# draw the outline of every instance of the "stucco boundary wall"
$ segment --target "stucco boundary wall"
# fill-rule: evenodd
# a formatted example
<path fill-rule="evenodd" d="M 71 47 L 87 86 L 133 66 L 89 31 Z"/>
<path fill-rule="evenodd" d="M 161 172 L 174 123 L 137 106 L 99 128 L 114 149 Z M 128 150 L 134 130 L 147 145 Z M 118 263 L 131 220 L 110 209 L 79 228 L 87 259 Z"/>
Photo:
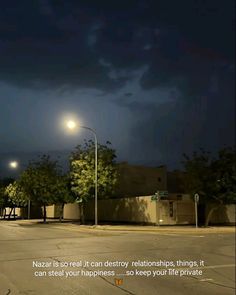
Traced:
<path fill-rule="evenodd" d="M 170 194 L 170 200 L 152 201 L 150 196 L 146 196 L 112 199 L 106 199 L 98 200 L 98 218 L 99 222 L 126 223 L 138 223 L 158 225 L 176 225 L 195 224 L 195 216 L 194 203 L 188 194 L 182 196 L 182 200 L 175 200 L 175 194 Z M 211 224 L 226 224 L 230 225 L 235 224 L 236 209 L 236 205 L 233 204 L 220 207 L 213 215 Z M 80 220 L 80 215 L 79 204 L 74 203 L 64 205 L 64 211 L 63 218 L 66 220 Z M 94 222 L 94 198 L 85 205 L 84 213 L 86 221 Z M 49 219 L 50 218 L 58 218 L 59 216 L 58 211 L 55 205 L 54 205 L 47 209 Z M 210 210 L 210 206 L 206 209 Z"/>
<path fill-rule="evenodd" d="M 98 201 L 98 217 L 100 221 L 109 222 L 120 222 L 139 223 L 143 223 L 156 224 L 156 202 L 151 200 L 151 196 L 141 196 L 143 197 L 138 197 L 114 199 L 104 199 Z M 94 202 L 90 201 L 86 207 L 85 214 L 87 220 L 94 220 Z"/>
<path fill-rule="evenodd" d="M 228 205 L 223 205 L 218 208 L 213 214 L 211 219 L 211 223 L 214 224 L 221 224 L 236 225 L 236 204 L 232 204 Z M 208 209 L 209 211 L 212 206 L 208 206 L 207 210 Z"/>
<path fill-rule="evenodd" d="M 139 196 L 139 197 L 112 199 L 108 199 L 98 200 L 98 218 L 100 222 L 114 222 L 123 223 L 121 222 L 134 223 L 171 225 L 178 224 L 194 224 L 194 203 L 186 196 L 181 201 L 173 200 L 164 200 L 156 202 L 151 200 L 151 196 Z M 80 220 L 79 208 L 78 204 L 66 204 L 64 208 L 64 219 Z M 94 200 L 90 200 L 85 206 L 85 220 L 90 221 L 94 221 Z"/>

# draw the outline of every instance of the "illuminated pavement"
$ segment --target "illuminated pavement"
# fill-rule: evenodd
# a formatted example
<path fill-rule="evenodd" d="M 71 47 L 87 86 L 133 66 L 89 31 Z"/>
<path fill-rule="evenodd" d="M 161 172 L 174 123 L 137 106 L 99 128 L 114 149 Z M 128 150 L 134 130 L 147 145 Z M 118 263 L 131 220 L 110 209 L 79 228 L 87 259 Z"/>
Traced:
<path fill-rule="evenodd" d="M 132 227 L 99 227 L 95 230 L 91 227 L 54 223 L 46 225 L 19 221 L 0 221 L 0 294 L 7 295 L 11 294 L 47 295 L 56 294 L 97 295 L 111 295 L 121 294 L 150 295 L 154 294 L 165 295 L 193 295 L 202 294 L 210 295 L 235 294 L 235 236 L 233 228 L 218 229 L 170 228 L 162 228 L 158 230 L 151 228 L 136 227 L 131 231 Z M 179 271 L 191 271 L 187 276 L 160 276 L 152 277 L 147 271 L 166 271 L 165 267 L 152 267 L 142 268 L 129 265 L 127 269 L 121 266 L 93 268 L 92 267 L 46 268 L 33 267 L 33 262 L 45 262 L 55 266 L 62 263 L 86 261 L 122 263 L 136 261 L 161 261 L 203 261 L 205 265 L 191 268 L 179 267 L 173 268 Z M 95 274 L 90 271 L 106 271 L 111 274 L 113 270 L 116 274 L 109 276 L 101 275 L 96 277 L 78 276 L 78 270 L 88 274 Z M 36 277 L 36 271 L 54 271 L 54 276 L 46 276 Z M 199 276 L 194 274 L 195 269 L 201 270 L 203 274 Z M 128 276 L 123 274 L 131 274 L 136 269 L 144 271 Z M 69 274 L 75 276 L 66 278 L 65 270 Z M 62 269 L 64 270 L 63 276 L 59 276 Z"/>

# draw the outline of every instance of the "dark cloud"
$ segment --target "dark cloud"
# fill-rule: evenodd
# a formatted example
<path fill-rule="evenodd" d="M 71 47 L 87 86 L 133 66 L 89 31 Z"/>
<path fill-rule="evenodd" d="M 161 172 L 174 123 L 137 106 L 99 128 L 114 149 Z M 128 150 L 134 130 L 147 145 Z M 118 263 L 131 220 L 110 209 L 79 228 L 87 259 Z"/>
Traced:
<path fill-rule="evenodd" d="M 133 95 L 133 94 L 129 92 L 124 94 L 126 95 L 124 96 L 129 97 Z"/>
<path fill-rule="evenodd" d="M 145 154 L 145 158 L 148 159 L 149 155 L 153 155 L 150 164 L 168 164 L 169 167 L 179 167 L 183 153 L 189 153 L 202 147 L 210 151 L 215 151 L 224 145 L 234 145 L 235 141 L 235 89 L 233 85 L 233 75 L 229 68 L 226 72 L 223 68 L 220 73 L 213 77 L 207 91 L 202 96 L 195 96 L 191 99 L 185 97 L 183 98 L 181 93 L 169 92 L 169 97 L 174 99 L 164 102 L 159 102 L 157 93 L 157 99 L 147 102 L 145 100 L 139 101 L 121 99 L 118 101 L 136 115 L 136 121 L 131 133 L 131 138 L 132 152 L 135 154 L 136 149 Z"/>
<path fill-rule="evenodd" d="M 222 57 L 227 60 L 232 59 L 233 53 L 233 1 L 229 0 L 223 4 L 220 0 L 214 1 L 114 1 L 52 1 L 48 0 L 30 1 L 14 1 L 2 5 L 0 15 L 0 28 L 1 37 L 0 42 L 1 62 L 0 79 L 19 85 L 48 85 L 52 86 L 63 85 L 78 86 L 108 90 L 121 87 L 129 78 L 114 79 L 109 75 L 111 68 L 105 67 L 98 61 L 101 57 L 111 65 L 113 69 L 136 69 L 146 64 L 150 65 L 150 69 L 143 79 L 142 83 L 143 87 L 154 87 L 164 83 L 172 83 L 176 78 L 189 77 L 189 86 L 200 72 L 207 74 L 204 65 L 200 66 L 195 55 L 208 55 L 204 51 L 210 48 L 213 53 Z M 199 87 L 203 81 L 199 81 L 195 88 Z"/>
<path fill-rule="evenodd" d="M 8 139 L 16 132 L 15 121 L 20 120 L 24 127 L 26 106 L 16 103 L 20 100 L 26 105 L 30 121 L 37 108 L 32 108 L 32 97 L 42 104 L 40 109 L 44 117 L 44 128 L 38 128 L 47 138 L 51 138 L 52 129 L 47 133 L 43 130 L 51 121 L 51 113 L 55 116 L 58 110 L 75 108 L 86 114 L 91 125 L 99 127 L 103 138 L 109 135 L 124 152 L 124 158 L 137 160 L 175 163 L 184 150 L 188 152 L 200 146 L 205 146 L 214 149 L 223 143 L 229 144 L 233 143 L 234 109 L 234 80 L 235 74 L 234 63 L 235 1 L 209 0 L 162 0 L 122 0 L 118 1 L 96 0 L 67 1 L 59 0 L 18 1 L 12 0 L 1 5 L 0 16 L 0 80 L 2 89 L 2 116 L 8 121 L 8 111 L 15 120 L 11 120 L 8 135 Z M 19 142 L 23 133 L 19 132 L 15 136 Z M 44 103 L 49 100 L 53 103 L 50 107 Z M 16 86 L 24 87 L 20 92 Z M 37 133 L 35 142 L 40 141 Z M 50 141 L 52 148 L 55 140 Z M 3 85 L 10 85 L 6 90 Z M 29 142 L 29 149 L 34 145 Z M 45 121 L 45 110 L 47 114 Z M 60 107 L 58 101 L 60 97 Z M 14 114 L 19 111 L 19 115 Z"/>
<path fill-rule="evenodd" d="M 17 1 L 14 6 L 2 8 L 0 17 L 1 21 L 1 37 L 0 41 L 1 61 L 0 79 L 12 83 L 22 86 L 26 86 L 43 87 L 47 86 L 51 87 L 63 85 L 78 87 L 96 88 L 106 90 L 113 89 L 122 85 L 122 79 L 112 79 L 109 75 L 110 70 L 102 66 L 99 62 L 99 53 L 94 53 L 91 47 L 91 40 L 92 34 L 96 34 L 96 19 L 80 10 L 76 2 L 69 5 L 59 1 L 57 3 L 41 1 L 36 5 L 37 1 L 33 2 L 27 3 Z"/>

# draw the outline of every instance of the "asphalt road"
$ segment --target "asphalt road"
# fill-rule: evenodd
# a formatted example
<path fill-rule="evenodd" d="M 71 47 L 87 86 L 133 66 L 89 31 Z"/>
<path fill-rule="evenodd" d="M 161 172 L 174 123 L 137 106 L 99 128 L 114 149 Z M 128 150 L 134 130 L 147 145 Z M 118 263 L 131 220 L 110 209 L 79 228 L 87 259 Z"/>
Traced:
<path fill-rule="evenodd" d="M 99 295 L 133 294 L 138 295 L 190 295 L 235 295 L 235 235 L 231 232 L 210 233 L 206 232 L 184 232 L 168 231 L 154 232 L 95 230 L 68 224 L 37 224 L 21 223 L 13 221 L 0 221 L 0 295 L 26 294 L 31 295 L 37 294 L 44 295 L 58 294 Z M 172 261 L 173 265 L 168 267 L 167 264 Z M 141 266 L 146 263 L 153 266 Z"/>

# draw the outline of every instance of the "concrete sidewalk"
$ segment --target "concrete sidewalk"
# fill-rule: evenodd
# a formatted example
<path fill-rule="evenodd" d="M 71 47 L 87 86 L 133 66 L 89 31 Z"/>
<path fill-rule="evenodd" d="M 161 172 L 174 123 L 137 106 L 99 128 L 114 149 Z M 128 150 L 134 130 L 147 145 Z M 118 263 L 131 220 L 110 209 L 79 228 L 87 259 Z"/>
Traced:
<path fill-rule="evenodd" d="M 234 226 L 216 227 L 208 227 L 206 228 L 202 227 L 196 228 L 193 226 L 149 226 L 127 225 L 99 225 L 97 226 L 90 226 L 89 229 L 103 230 L 120 231 L 137 231 L 144 232 L 175 233 L 195 233 L 199 234 L 206 233 L 213 233 L 211 234 L 220 233 L 235 233 L 235 228 Z M 84 228 L 88 228 L 88 226 L 84 226 L 82 225 L 79 227 Z"/>
<path fill-rule="evenodd" d="M 138 225 L 108 225 L 110 224 L 102 225 L 80 225 L 79 223 L 71 221 L 66 221 L 60 222 L 57 220 L 47 220 L 47 224 L 42 224 L 42 220 L 25 220 L 5 221 L 1 220 L 0 222 L 5 222 L 8 224 L 23 226 L 39 226 L 43 227 L 43 226 L 63 229 L 67 230 L 80 231 L 103 231 L 136 232 L 159 233 L 163 234 L 166 233 L 175 234 L 176 233 L 187 234 L 220 234 L 235 233 L 235 226 L 220 226 L 200 227 L 196 228 L 195 226 L 191 225 L 192 226 L 187 225 L 179 226 L 160 226 Z"/>

